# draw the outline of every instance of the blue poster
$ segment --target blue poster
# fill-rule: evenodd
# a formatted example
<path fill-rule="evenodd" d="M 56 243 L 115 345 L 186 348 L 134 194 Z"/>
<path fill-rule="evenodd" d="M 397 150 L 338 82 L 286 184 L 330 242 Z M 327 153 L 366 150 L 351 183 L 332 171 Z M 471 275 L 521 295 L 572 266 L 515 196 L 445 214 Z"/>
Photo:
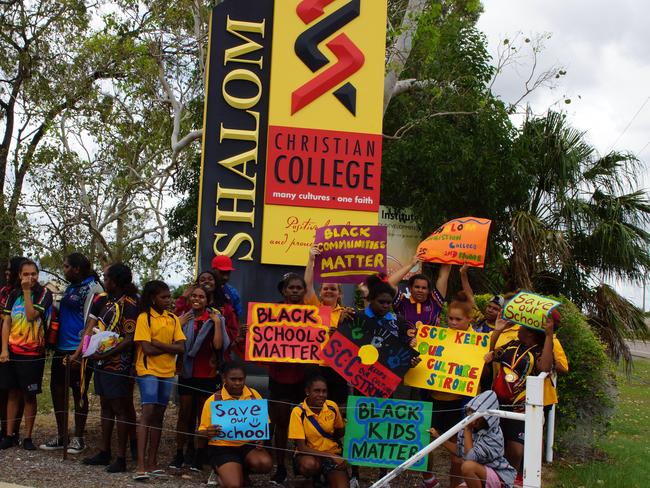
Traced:
<path fill-rule="evenodd" d="M 349 396 L 347 407 L 347 422 L 343 448 L 343 456 L 351 464 L 362 466 L 394 468 L 415 454 L 432 441 L 428 430 L 431 424 L 432 403 L 427 402 L 354 396 Z M 428 467 L 426 457 L 414 465 L 411 469 L 423 471 Z"/>
<path fill-rule="evenodd" d="M 233 400 L 229 401 L 213 401 L 211 404 L 211 420 L 212 424 L 221 426 L 221 432 L 214 440 L 240 441 L 258 441 L 270 439 L 269 430 L 268 404 L 267 400 Z"/>

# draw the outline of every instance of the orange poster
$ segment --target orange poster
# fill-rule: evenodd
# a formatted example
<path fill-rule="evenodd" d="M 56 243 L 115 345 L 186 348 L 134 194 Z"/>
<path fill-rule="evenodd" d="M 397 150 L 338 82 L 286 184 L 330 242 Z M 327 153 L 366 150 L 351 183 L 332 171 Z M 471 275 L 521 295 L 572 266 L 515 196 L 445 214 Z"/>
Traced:
<path fill-rule="evenodd" d="M 489 231 L 492 220 L 472 217 L 465 217 L 450 221 L 441 226 L 418 246 L 417 253 L 425 262 L 429 262 L 445 264 L 456 264 L 461 265 L 466 263 L 471 266 L 482 268 L 484 265 Z"/>

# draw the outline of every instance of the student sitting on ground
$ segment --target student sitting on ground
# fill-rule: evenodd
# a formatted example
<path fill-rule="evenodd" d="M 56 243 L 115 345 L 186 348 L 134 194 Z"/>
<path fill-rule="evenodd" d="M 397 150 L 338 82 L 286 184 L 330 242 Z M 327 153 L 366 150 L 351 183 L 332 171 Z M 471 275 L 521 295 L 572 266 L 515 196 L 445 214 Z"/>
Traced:
<path fill-rule="evenodd" d="M 343 436 L 345 425 L 337 404 L 327 399 L 327 385 L 323 377 L 315 376 L 308 380 L 305 389 L 306 397 L 303 403 L 295 407 L 292 412 L 289 427 L 289 438 L 295 441 L 297 449 L 294 458 L 294 473 L 310 477 L 321 475 L 325 477 L 330 488 L 346 488 L 350 484 L 345 461 L 340 457 L 341 449 L 339 441 Z"/>
<path fill-rule="evenodd" d="M 260 394 L 254 389 L 245 386 L 246 375 L 244 365 L 238 362 L 233 361 L 224 364 L 222 371 L 223 386 L 220 391 L 209 397 L 203 407 L 200 426 L 197 433 L 208 438 L 208 457 L 210 465 L 220 478 L 220 488 L 241 488 L 244 484 L 244 472 L 262 474 L 271 472 L 272 466 L 272 460 L 270 455 L 263 447 L 261 441 L 238 441 L 222 440 L 217 437 L 221 431 L 221 426 L 212 424 L 211 413 L 211 402 L 216 401 L 231 401 L 261 399 Z"/>
<path fill-rule="evenodd" d="M 452 454 L 462 458 L 461 475 L 464 481 L 459 487 L 476 488 L 491 488 L 512 487 L 517 472 L 504 457 L 504 440 L 500 425 L 499 418 L 494 416 L 487 416 L 478 419 L 466 425 L 464 430 L 458 431 L 457 442 L 447 441 L 443 444 Z M 471 415 L 476 412 L 499 408 L 497 397 L 493 391 L 489 390 L 480 394 L 469 402 L 466 407 L 466 416 Z M 439 437 L 438 433 L 433 427 L 430 431 L 434 437 Z"/>

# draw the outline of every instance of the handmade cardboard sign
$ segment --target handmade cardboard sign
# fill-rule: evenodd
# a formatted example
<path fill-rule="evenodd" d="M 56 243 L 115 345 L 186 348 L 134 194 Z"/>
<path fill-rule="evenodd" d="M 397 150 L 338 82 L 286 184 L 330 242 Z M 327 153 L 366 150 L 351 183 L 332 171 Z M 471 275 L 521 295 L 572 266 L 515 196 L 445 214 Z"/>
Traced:
<path fill-rule="evenodd" d="M 491 224 L 491 220 L 472 217 L 466 217 L 449 221 L 440 227 L 417 247 L 417 255 L 421 257 L 423 261 L 446 264 L 467 264 L 474 267 L 483 267 L 485 259 L 489 229 Z"/>
<path fill-rule="evenodd" d="M 215 401 L 211 402 L 211 420 L 212 424 L 221 426 L 221 431 L 213 440 L 241 441 L 249 441 L 266 440 L 270 439 L 269 433 L 268 412 L 268 404 L 267 400 L 238 400 L 236 401 Z"/>
<path fill-rule="evenodd" d="M 400 383 L 403 376 L 410 367 L 412 358 L 417 356 L 417 352 L 399 340 L 386 329 L 379 326 L 375 320 L 358 313 L 353 317 L 342 322 L 321 352 L 322 359 L 349 383 L 366 396 L 374 396 L 389 397 Z M 400 319 L 395 319 L 394 326 L 399 330 L 405 330 L 409 328 L 408 324 Z"/>
<path fill-rule="evenodd" d="M 412 456 L 430 442 L 429 430 L 431 421 L 431 403 L 425 402 L 394 399 L 385 399 L 349 396 L 347 406 L 348 418 L 343 447 L 343 456 L 352 465 L 393 468 Z M 425 457 L 410 469 L 425 471 L 427 465 L 427 458 Z"/>
<path fill-rule="evenodd" d="M 560 305 L 558 301 L 528 292 L 520 292 L 511 299 L 503 308 L 502 315 L 505 320 L 511 321 L 523 326 L 534 329 L 543 330 L 550 312 L 556 307 Z"/>
<path fill-rule="evenodd" d="M 330 323 L 331 308 L 327 307 L 320 307 L 309 305 L 298 305 L 263 303 L 250 302 L 248 312 L 248 330 L 246 337 L 245 360 L 250 361 L 275 362 L 286 362 L 321 364 L 320 351 L 326 342 Z"/>
<path fill-rule="evenodd" d="M 479 383 L 484 363 L 484 356 L 489 350 L 490 333 L 477 333 L 471 330 L 461 331 L 451 329 L 420 324 L 417 335 L 417 349 L 422 359 L 420 363 L 408 371 L 404 379 L 406 385 L 422 388 L 474 397 L 478 393 Z"/>
<path fill-rule="evenodd" d="M 359 283 L 370 275 L 386 272 L 387 260 L 387 251 L 386 247 L 387 235 L 387 227 L 366 225 L 367 226 L 335 225 L 316 229 L 315 243 L 322 252 L 316 256 L 314 267 L 315 280 L 322 283 L 326 282 L 341 283 Z"/>

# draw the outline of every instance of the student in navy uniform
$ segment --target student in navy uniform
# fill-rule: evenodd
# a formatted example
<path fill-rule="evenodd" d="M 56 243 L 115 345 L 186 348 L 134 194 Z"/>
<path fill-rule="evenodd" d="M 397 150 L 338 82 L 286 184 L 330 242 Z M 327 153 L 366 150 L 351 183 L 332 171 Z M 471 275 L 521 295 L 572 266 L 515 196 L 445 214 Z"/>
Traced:
<path fill-rule="evenodd" d="M 88 259 L 81 253 L 73 253 L 65 258 L 63 269 L 65 279 L 70 282 L 59 305 L 59 326 L 56 350 L 52 359 L 50 388 L 57 425 L 57 436 L 39 447 L 44 450 L 63 450 L 64 422 L 63 412 L 65 392 L 65 357 L 74 353 L 79 346 L 89 312 L 95 295 L 101 293 L 103 289 Z M 81 372 L 79 362 L 71 363 L 70 374 L 70 388 L 73 394 L 74 404 L 74 434 L 68 446 L 68 454 L 79 454 L 86 448 L 83 438 L 88 410 L 87 383 L 82 396 L 81 391 Z M 85 373 L 85 381 L 89 382 L 92 370 L 88 369 Z"/>
<path fill-rule="evenodd" d="M 90 359 L 93 363 L 95 393 L 100 396 L 101 413 L 102 441 L 100 452 L 94 456 L 84 459 L 83 463 L 89 465 L 105 465 L 107 473 L 126 472 L 126 452 L 127 440 L 135 425 L 135 412 L 133 404 L 133 388 L 131 380 L 133 365 L 133 340 L 138 312 L 137 289 L 132 282 L 132 274 L 130 268 L 122 263 L 115 263 L 106 268 L 103 275 L 105 292 L 95 296 L 83 336 L 91 336 L 95 327 L 117 333 L 120 337 L 120 344 L 103 353 L 93 355 Z M 115 461 L 111 464 L 111 439 L 115 423 L 117 427 L 117 454 Z M 69 360 L 76 361 L 81 357 L 83 341 L 82 337 L 82 342 Z"/>
<path fill-rule="evenodd" d="M 4 376 L 0 380 L 5 388 L 9 390 L 9 396 L 7 408 L 7 432 L 14 432 L 21 400 L 24 401 L 25 433 L 22 445 L 27 451 L 36 449 L 32 441 L 32 433 L 37 412 L 37 395 L 41 393 L 41 388 L 45 359 L 45 329 L 51 316 L 52 302 L 52 293 L 38 283 L 39 269 L 33 261 L 24 260 L 19 269 L 20 288 L 11 292 L 5 305 L 2 332 L 2 350 L 0 354 L 0 362 L 10 362 Z M 0 444 L 0 449 L 6 449 L 15 446 L 18 441 L 8 434 Z"/>

